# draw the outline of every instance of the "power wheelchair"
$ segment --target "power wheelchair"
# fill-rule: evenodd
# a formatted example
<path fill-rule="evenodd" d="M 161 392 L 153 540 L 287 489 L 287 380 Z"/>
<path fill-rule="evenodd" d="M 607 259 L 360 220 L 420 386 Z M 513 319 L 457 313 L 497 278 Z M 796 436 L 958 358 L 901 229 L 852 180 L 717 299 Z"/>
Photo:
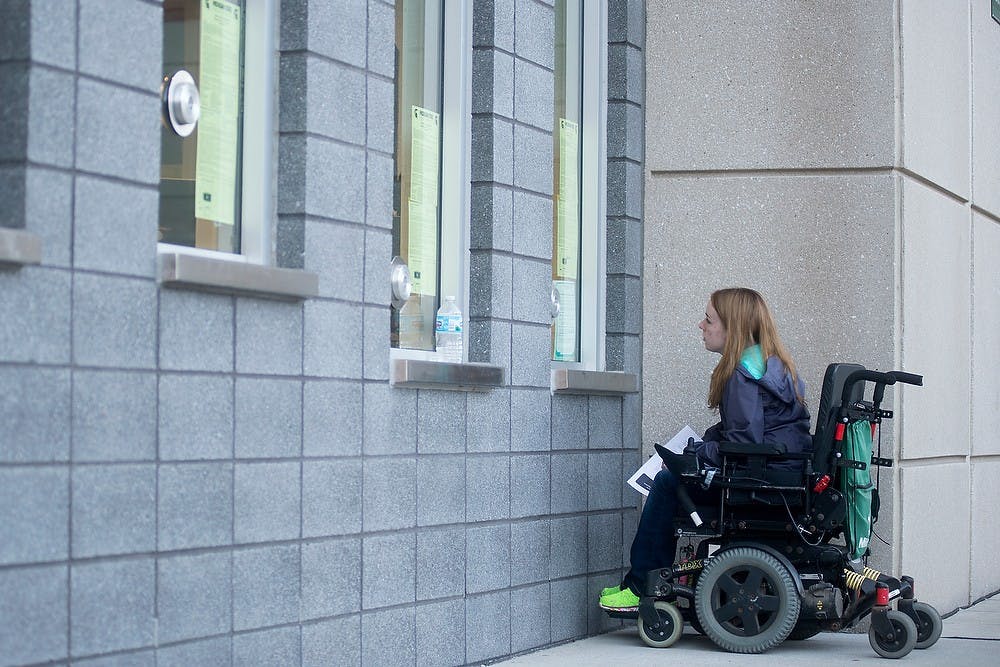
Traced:
<path fill-rule="evenodd" d="M 881 421 L 892 418 L 892 412 L 881 408 L 885 388 L 898 382 L 921 386 L 922 376 L 897 371 L 877 373 L 857 364 L 836 363 L 826 369 L 811 452 L 787 453 L 781 445 L 721 443 L 722 467 L 704 465 L 690 448 L 680 455 L 656 445 L 667 467 L 679 478 L 678 503 L 686 515 L 674 518 L 676 536 L 690 538 L 674 566 L 648 572 L 646 585 L 637 610 L 607 612 L 613 617 L 636 618 L 640 637 L 649 647 L 670 647 L 681 635 L 685 621 L 725 650 L 737 653 L 761 653 L 788 639 L 807 639 L 819 632 L 849 629 L 870 615 L 869 641 L 877 654 L 889 658 L 902 658 L 914 648 L 928 648 L 939 639 L 943 624 L 937 609 L 914 598 L 914 580 L 906 575 L 897 579 L 866 567 L 871 524 L 878 514 L 878 494 L 869 474 L 871 467 L 892 466 L 892 460 L 872 451 L 873 438 Z M 718 502 L 706 507 L 693 505 L 687 486 L 718 490 Z M 802 470 L 768 468 L 768 462 L 802 460 Z M 864 398 L 871 384 L 871 398 Z"/>

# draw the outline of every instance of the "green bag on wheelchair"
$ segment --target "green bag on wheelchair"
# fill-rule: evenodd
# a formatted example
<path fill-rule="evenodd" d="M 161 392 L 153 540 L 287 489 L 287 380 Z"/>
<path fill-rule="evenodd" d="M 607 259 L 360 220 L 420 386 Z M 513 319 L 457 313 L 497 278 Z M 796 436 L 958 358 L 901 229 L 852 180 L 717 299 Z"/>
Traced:
<path fill-rule="evenodd" d="M 849 551 L 848 555 L 851 560 L 860 559 L 867 552 L 871 534 L 873 493 L 874 487 L 871 477 L 870 470 L 872 455 L 872 430 L 870 422 L 861 420 L 851 423 L 846 429 L 842 452 L 845 459 L 864 463 L 863 469 L 843 467 L 840 477 L 840 487 L 848 505 L 845 534 Z"/>

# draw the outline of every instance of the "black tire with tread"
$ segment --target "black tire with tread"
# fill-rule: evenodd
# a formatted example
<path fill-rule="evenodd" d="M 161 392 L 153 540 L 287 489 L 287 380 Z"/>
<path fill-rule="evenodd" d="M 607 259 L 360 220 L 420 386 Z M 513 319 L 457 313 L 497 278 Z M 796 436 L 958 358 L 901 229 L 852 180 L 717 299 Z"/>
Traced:
<path fill-rule="evenodd" d="M 897 610 L 892 609 L 885 612 L 888 621 L 892 624 L 894 636 L 891 640 L 878 633 L 874 624 L 869 628 L 869 636 L 870 644 L 877 654 L 885 658 L 896 659 L 901 658 L 909 654 L 915 646 L 917 641 L 917 628 L 912 619 L 904 613 Z"/>
<path fill-rule="evenodd" d="M 925 649 L 935 644 L 941 635 L 943 627 L 942 619 L 938 611 L 931 605 L 921 602 L 913 602 L 913 608 L 920 620 L 915 624 L 917 629 L 917 641 L 915 645 L 915 649 Z"/>
<path fill-rule="evenodd" d="M 653 648 L 665 648 L 674 644 L 681 636 L 684 626 L 684 621 L 680 611 L 672 604 L 662 600 L 658 600 L 653 603 L 661 624 L 656 632 L 650 631 L 646 626 L 640 614 L 638 618 L 638 629 L 640 637 L 645 644 Z"/>

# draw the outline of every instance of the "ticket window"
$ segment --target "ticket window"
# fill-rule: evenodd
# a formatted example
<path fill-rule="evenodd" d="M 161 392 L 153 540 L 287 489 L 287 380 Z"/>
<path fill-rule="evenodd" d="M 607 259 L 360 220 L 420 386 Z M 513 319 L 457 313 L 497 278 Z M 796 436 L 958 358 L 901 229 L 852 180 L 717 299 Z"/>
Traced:
<path fill-rule="evenodd" d="M 171 247 L 266 262 L 264 230 L 270 204 L 272 153 L 270 141 L 273 111 L 270 100 L 273 89 L 273 33 L 277 0 L 164 0 L 163 59 L 159 241 Z M 255 81 L 246 81 L 244 71 L 256 71 Z M 253 170 L 245 170 L 243 165 L 253 165 Z"/>

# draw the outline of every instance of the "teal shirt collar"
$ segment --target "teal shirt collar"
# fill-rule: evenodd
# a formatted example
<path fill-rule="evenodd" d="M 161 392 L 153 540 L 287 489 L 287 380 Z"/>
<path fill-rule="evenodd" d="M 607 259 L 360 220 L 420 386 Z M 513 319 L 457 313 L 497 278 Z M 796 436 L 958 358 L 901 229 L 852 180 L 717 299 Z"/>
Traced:
<path fill-rule="evenodd" d="M 744 369 L 756 380 L 760 380 L 763 376 L 766 370 L 766 362 L 762 354 L 760 345 L 754 345 L 745 349 L 742 354 L 740 362 Z"/>

